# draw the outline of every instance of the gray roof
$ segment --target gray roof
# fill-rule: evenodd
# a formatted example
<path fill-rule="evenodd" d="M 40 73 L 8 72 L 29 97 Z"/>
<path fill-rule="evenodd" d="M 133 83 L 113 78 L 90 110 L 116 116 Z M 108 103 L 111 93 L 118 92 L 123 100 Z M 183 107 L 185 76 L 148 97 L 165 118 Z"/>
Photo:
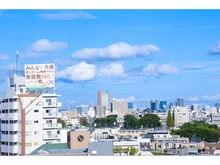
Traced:
<path fill-rule="evenodd" d="M 95 155 L 100 156 L 113 156 L 113 142 L 111 141 L 102 141 L 100 142 L 89 142 L 88 145 L 88 151 L 91 156 L 92 154 L 93 153 L 91 152 L 96 151 L 97 154 Z"/>

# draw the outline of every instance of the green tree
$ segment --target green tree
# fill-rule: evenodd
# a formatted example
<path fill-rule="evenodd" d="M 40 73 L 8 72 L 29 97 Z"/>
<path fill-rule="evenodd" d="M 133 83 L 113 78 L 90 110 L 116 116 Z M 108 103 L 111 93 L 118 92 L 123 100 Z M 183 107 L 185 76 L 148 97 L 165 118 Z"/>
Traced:
<path fill-rule="evenodd" d="M 138 125 L 140 128 L 141 124 L 143 127 L 155 127 L 153 128 L 161 126 L 160 119 L 158 116 L 159 115 L 148 113 L 146 114 L 141 118 L 139 120 Z"/>
<path fill-rule="evenodd" d="M 66 127 L 66 122 L 60 118 L 58 118 L 57 121 L 57 123 L 61 123 L 62 124 L 62 128 Z"/>
<path fill-rule="evenodd" d="M 172 118 L 171 112 L 169 109 L 166 120 L 166 125 L 169 127 L 174 127 L 175 124 L 174 123 L 173 116 Z"/>
<path fill-rule="evenodd" d="M 82 126 L 88 127 L 89 125 L 90 124 L 86 121 L 88 120 L 83 120 L 82 122 Z"/>
<path fill-rule="evenodd" d="M 94 127 L 96 123 L 96 128 L 101 128 L 106 126 L 106 118 L 96 118 L 93 122 L 92 126 L 93 125 Z"/>
<path fill-rule="evenodd" d="M 114 115 L 110 115 L 106 117 L 106 126 L 111 127 L 116 126 L 117 124 L 117 120 L 115 116 Z M 115 125 L 114 124 L 115 122 Z"/>
<path fill-rule="evenodd" d="M 188 122 L 183 124 L 179 130 L 172 130 L 171 133 L 173 135 L 179 135 L 183 137 L 194 138 L 194 137 L 203 139 L 203 138 L 208 142 L 217 142 L 220 137 L 220 129 L 215 125 L 210 124 L 206 123 L 203 121 L 196 121 L 193 123 Z"/>
<path fill-rule="evenodd" d="M 123 125 L 124 123 L 124 128 L 128 128 L 135 129 L 138 127 L 138 119 L 132 115 L 128 114 L 129 115 L 125 115 L 124 118 L 124 122 Z"/>

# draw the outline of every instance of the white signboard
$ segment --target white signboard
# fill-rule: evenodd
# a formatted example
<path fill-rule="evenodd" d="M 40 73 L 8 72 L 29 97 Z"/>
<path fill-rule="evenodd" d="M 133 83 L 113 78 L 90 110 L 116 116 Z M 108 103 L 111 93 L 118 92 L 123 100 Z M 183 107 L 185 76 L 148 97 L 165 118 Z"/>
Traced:
<path fill-rule="evenodd" d="M 28 88 L 43 88 L 54 87 L 55 85 L 55 65 L 53 64 L 31 64 L 29 65 L 25 65 L 24 71 L 25 73 L 25 87 Z"/>

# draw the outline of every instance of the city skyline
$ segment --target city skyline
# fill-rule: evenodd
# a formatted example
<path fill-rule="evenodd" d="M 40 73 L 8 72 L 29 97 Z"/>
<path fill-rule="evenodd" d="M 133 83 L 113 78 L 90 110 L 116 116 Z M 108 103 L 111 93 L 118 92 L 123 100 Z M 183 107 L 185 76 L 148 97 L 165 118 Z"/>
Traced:
<path fill-rule="evenodd" d="M 149 106 L 151 99 L 175 103 L 177 98 L 184 98 L 185 105 L 190 105 L 194 103 L 203 104 L 208 104 L 213 107 L 215 103 L 220 102 L 220 93 L 218 90 L 220 65 L 220 37 L 218 34 L 220 27 L 218 20 L 219 10 L 110 10 L 97 10 L 93 9 L 89 10 L 0 10 L 0 19 L 1 23 L 0 32 L 1 36 L 0 43 L 0 75 L 1 79 L 0 88 L 0 96 L 4 97 L 6 87 L 4 82 L 10 70 L 16 69 L 16 51 L 19 50 L 19 69 L 22 70 L 25 64 L 35 64 L 54 63 L 56 68 L 55 74 L 56 78 L 56 92 L 62 96 L 58 99 L 63 103 L 63 108 L 67 108 L 67 103 L 72 108 L 82 104 L 97 104 L 97 91 L 110 91 L 111 98 L 126 99 L 132 102 L 136 105 Z"/>

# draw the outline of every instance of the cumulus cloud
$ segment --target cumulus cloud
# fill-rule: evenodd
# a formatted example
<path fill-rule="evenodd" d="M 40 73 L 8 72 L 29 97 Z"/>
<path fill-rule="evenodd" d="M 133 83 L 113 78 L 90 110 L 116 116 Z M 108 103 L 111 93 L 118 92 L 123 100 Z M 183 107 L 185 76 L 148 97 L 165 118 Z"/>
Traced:
<path fill-rule="evenodd" d="M 9 56 L 4 54 L 0 54 L 0 60 L 8 60 L 9 58 Z"/>
<path fill-rule="evenodd" d="M 31 45 L 30 50 L 31 50 L 35 52 L 48 52 L 48 51 L 50 52 L 60 50 L 66 48 L 68 46 L 67 43 L 63 42 L 59 42 L 53 41 L 55 42 L 50 41 L 47 39 L 41 39 L 37 41 Z"/>
<path fill-rule="evenodd" d="M 92 19 L 96 18 L 96 17 L 88 13 L 81 11 L 76 11 L 74 12 L 67 12 L 51 13 L 44 13 L 39 15 L 40 17 L 44 19 L 59 20 L 66 20 L 81 19 Z"/>
<path fill-rule="evenodd" d="M 174 75 L 179 73 L 179 69 L 175 67 L 171 66 L 167 64 L 165 64 L 159 65 L 150 63 L 145 67 L 143 68 L 142 73 L 143 75 L 150 76 L 168 75 Z"/>
<path fill-rule="evenodd" d="M 81 62 L 81 63 L 74 65 L 68 67 L 61 71 L 59 71 L 56 73 L 56 77 L 74 81 L 81 81 L 90 80 L 94 79 L 94 78 L 96 74 L 96 66 L 92 64 L 88 64 L 84 62 Z"/>
<path fill-rule="evenodd" d="M 28 57 L 37 58 L 43 56 L 45 52 L 51 52 L 58 51 L 62 49 L 67 48 L 68 44 L 64 42 L 50 41 L 47 39 L 41 39 L 39 40 L 38 40 L 31 45 L 26 52 L 27 53 L 22 54 L 23 57 Z"/>
<path fill-rule="evenodd" d="M 96 73 L 100 76 L 104 76 L 111 77 L 109 76 L 120 77 L 126 77 L 126 74 L 124 72 L 124 68 L 122 63 L 110 63 L 110 64 L 104 67 L 99 68 L 98 72 Z"/>
<path fill-rule="evenodd" d="M 220 41 L 219 41 L 213 45 L 210 50 L 210 54 L 220 54 Z"/>
<path fill-rule="evenodd" d="M 118 59 L 135 58 L 148 56 L 151 54 L 159 51 L 159 47 L 156 46 L 151 44 L 147 45 L 135 46 L 137 45 L 130 45 L 126 43 L 122 42 L 120 42 L 107 46 L 109 47 L 99 48 L 87 48 L 77 51 L 72 54 L 72 58 L 75 59 L 92 59 L 96 58 L 103 59 Z"/>

